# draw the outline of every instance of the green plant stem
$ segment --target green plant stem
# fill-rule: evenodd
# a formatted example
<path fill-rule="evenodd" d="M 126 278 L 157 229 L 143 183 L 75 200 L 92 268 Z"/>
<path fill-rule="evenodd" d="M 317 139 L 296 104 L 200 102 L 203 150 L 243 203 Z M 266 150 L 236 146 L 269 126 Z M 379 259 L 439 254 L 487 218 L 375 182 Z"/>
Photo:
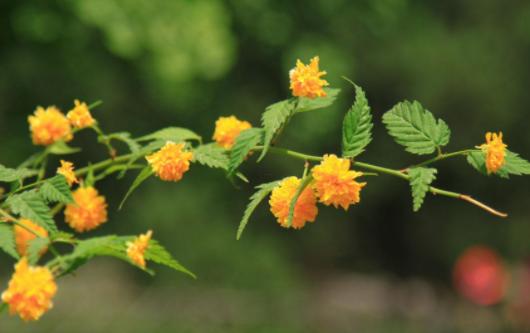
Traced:
<path fill-rule="evenodd" d="M 115 164 L 126 161 L 132 157 L 134 157 L 134 154 L 130 153 L 132 154 L 127 154 L 115 157 L 114 159 L 110 158 L 97 163 L 83 168 L 78 169 L 75 173 L 76 176 L 81 176 L 87 174 L 91 168 L 94 172 L 105 168 L 114 164 Z"/>
<path fill-rule="evenodd" d="M 470 153 L 478 150 L 474 149 L 465 149 L 467 150 L 463 150 L 450 153 L 443 153 L 433 158 L 410 167 L 408 168 L 416 167 L 420 167 L 432 164 L 433 163 L 446 159 L 458 156 L 466 156 Z"/>

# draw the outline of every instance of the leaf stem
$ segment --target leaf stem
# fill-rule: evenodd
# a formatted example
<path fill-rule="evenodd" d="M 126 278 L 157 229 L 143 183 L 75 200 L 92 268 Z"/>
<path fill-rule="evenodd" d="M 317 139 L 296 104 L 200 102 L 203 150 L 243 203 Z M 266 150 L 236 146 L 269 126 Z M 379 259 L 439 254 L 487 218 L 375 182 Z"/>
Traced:
<path fill-rule="evenodd" d="M 435 157 L 428 160 L 415 165 L 411 166 L 407 169 L 414 167 L 420 167 L 428 165 L 442 160 L 458 156 L 465 156 L 472 152 L 476 151 L 476 149 L 465 149 L 467 150 L 463 150 L 450 153 L 443 153 Z"/>

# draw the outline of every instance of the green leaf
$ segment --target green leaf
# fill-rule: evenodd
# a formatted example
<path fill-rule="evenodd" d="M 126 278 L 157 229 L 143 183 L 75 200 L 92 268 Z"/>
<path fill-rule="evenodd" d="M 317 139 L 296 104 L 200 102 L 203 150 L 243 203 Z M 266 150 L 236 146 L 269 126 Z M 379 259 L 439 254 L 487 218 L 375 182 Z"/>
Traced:
<path fill-rule="evenodd" d="M 131 134 L 127 132 L 116 132 L 118 133 L 113 133 L 108 135 L 109 138 L 112 139 L 124 142 L 128 147 L 131 152 L 134 153 L 139 151 L 141 147 L 135 140 L 131 138 Z"/>
<path fill-rule="evenodd" d="M 198 162 L 203 165 L 213 168 L 220 168 L 226 170 L 228 169 L 229 158 L 228 158 L 226 150 L 219 146 L 215 143 L 208 143 L 210 144 L 201 145 L 193 150 L 193 157 L 194 161 Z"/>
<path fill-rule="evenodd" d="M 36 170 L 32 170 L 24 168 L 15 169 L 9 168 L 6 167 L 0 164 L 0 182 L 8 182 L 21 181 L 26 178 L 34 176 L 39 172 Z"/>
<path fill-rule="evenodd" d="M 359 86 L 355 85 L 355 93 L 356 95 L 355 102 L 345 116 L 343 123 L 342 140 L 342 153 L 344 157 L 356 157 L 364 151 L 366 147 L 372 140 L 372 136 L 371 132 L 373 127 L 371 111 L 364 92 Z"/>
<path fill-rule="evenodd" d="M 194 278 L 196 278 L 195 274 L 186 268 L 173 258 L 171 254 L 161 245 L 155 240 L 150 240 L 149 244 L 144 255 L 145 259 L 166 266 L 175 270 L 189 275 Z"/>
<path fill-rule="evenodd" d="M 264 146 L 261 154 L 258 159 L 258 162 L 262 160 L 266 154 L 276 134 L 294 113 L 295 109 L 294 101 L 291 99 L 287 100 L 281 101 L 267 107 L 265 111 L 262 116 L 262 124 L 264 131 Z"/>
<path fill-rule="evenodd" d="M 246 208 L 243 216 L 240 222 L 237 232 L 237 240 L 239 240 L 248 222 L 250 217 L 254 211 L 264 198 L 278 185 L 280 181 L 272 181 L 274 182 L 265 183 L 257 186 L 256 189 L 259 189 L 250 197 L 250 201 Z"/>
<path fill-rule="evenodd" d="M 428 191 L 429 191 L 430 185 L 436 178 L 437 169 L 432 168 L 416 167 L 408 170 L 409 177 L 410 177 L 409 181 L 411 186 L 413 202 L 413 209 L 415 212 L 420 209 L 424 201 L 424 199 Z"/>
<path fill-rule="evenodd" d="M 448 144 L 450 137 L 450 130 L 446 123 L 440 119 L 436 120 L 431 112 L 423 108 L 419 102 L 415 101 L 413 102 L 405 101 L 399 103 L 383 115 L 383 121 L 389 133 L 395 140 L 399 144 L 405 147 L 405 150 L 411 153 L 423 155 L 432 153 L 438 148 Z"/>
<path fill-rule="evenodd" d="M 28 244 L 27 254 L 28 258 L 30 264 L 33 265 L 37 263 L 41 255 L 40 253 L 49 245 L 49 239 L 47 238 L 42 237 L 38 237 L 36 238 L 31 240 Z"/>
<path fill-rule="evenodd" d="M 230 151 L 230 156 L 228 166 L 228 174 L 232 176 L 237 169 L 244 161 L 253 148 L 254 148 L 261 143 L 263 135 L 263 130 L 259 128 L 251 128 L 241 132 L 238 136 L 233 146 Z"/>
<path fill-rule="evenodd" d="M 292 225 L 292 221 L 293 221 L 296 204 L 300 196 L 303 192 L 306 187 L 310 184 L 313 179 L 314 178 L 310 175 L 309 175 L 302 179 L 302 180 L 290 203 L 289 208 L 289 213 L 287 221 L 287 226 L 289 229 Z"/>
<path fill-rule="evenodd" d="M 53 202 L 58 202 L 67 204 L 73 202 L 73 198 L 68 184 L 65 177 L 62 175 L 57 175 L 47 180 L 46 180 L 40 188 L 39 192 L 42 197 L 50 203 Z"/>
<path fill-rule="evenodd" d="M 120 204 L 118 209 L 121 210 L 125 202 L 135 189 L 139 186 L 147 179 L 153 174 L 153 172 L 150 166 L 148 166 L 142 170 L 135 179 L 122 200 Z"/>
<path fill-rule="evenodd" d="M 57 141 L 48 147 L 47 150 L 50 154 L 59 155 L 64 155 L 73 154 L 81 151 L 81 149 L 76 147 L 72 147 L 67 144 L 63 141 Z"/>
<path fill-rule="evenodd" d="M 500 177 L 508 179 L 510 175 L 517 175 L 517 176 L 530 174 L 530 163 L 524 159 L 519 156 L 518 154 L 508 150 L 506 150 L 505 165 L 499 170 L 494 174 Z M 472 166 L 478 171 L 484 175 L 488 175 L 486 165 L 486 153 L 482 151 L 478 150 L 472 152 L 468 154 L 467 159 L 468 163 Z"/>
<path fill-rule="evenodd" d="M 135 163 L 141 158 L 144 158 L 145 156 L 150 154 L 158 150 L 164 146 L 166 142 L 167 141 L 160 140 L 156 140 L 142 147 L 141 148 L 138 152 L 132 154 L 131 158 L 127 164 L 127 168 L 131 166 Z M 118 178 L 120 178 L 124 177 L 126 173 L 129 170 L 125 169 L 119 174 Z"/>
<path fill-rule="evenodd" d="M 6 223 L 0 222 L 0 249 L 15 259 L 19 259 L 19 255 L 16 249 L 16 245 L 14 235 L 13 227 Z"/>
<path fill-rule="evenodd" d="M 43 198 L 36 191 L 32 190 L 33 191 L 28 191 L 9 197 L 6 202 L 14 213 L 31 220 L 35 223 L 41 226 L 49 232 L 53 233 L 57 232 L 57 228 L 51 215 L 49 208 Z"/>
<path fill-rule="evenodd" d="M 473 151 L 468 154 L 466 159 L 469 164 L 483 175 L 487 175 L 487 171 L 485 161 L 485 153 L 481 151 Z"/>
<path fill-rule="evenodd" d="M 318 97 L 313 99 L 305 97 L 299 97 L 298 104 L 296 109 L 296 113 L 310 111 L 327 107 L 333 104 L 341 90 L 337 88 L 324 88 L 324 91 L 328 94 L 324 97 Z"/>
<path fill-rule="evenodd" d="M 141 137 L 135 140 L 137 141 L 160 140 L 167 141 L 171 141 L 176 143 L 189 140 L 195 140 L 201 142 L 202 138 L 197 134 L 189 129 L 177 127 L 169 127 L 157 131 L 153 133 Z"/>

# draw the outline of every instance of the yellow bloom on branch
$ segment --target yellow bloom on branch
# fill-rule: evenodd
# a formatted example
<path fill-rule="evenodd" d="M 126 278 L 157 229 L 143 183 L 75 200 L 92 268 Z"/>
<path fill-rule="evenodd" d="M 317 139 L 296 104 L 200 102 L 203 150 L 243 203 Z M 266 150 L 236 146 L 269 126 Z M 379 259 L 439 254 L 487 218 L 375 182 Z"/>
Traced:
<path fill-rule="evenodd" d="M 95 124 L 95 120 L 92 116 L 86 103 L 80 101 L 76 99 L 74 102 L 74 108 L 67 113 L 67 117 L 73 127 L 81 129 L 87 127 L 91 126 Z"/>
<path fill-rule="evenodd" d="M 363 176 L 361 172 L 350 170 L 350 160 L 336 157 L 338 156 L 332 154 L 323 156 L 323 161 L 312 169 L 312 175 L 314 179 L 314 186 L 320 202 L 326 205 L 332 205 L 336 208 L 339 206 L 346 210 L 350 204 L 357 204 L 360 200 L 360 191 L 366 184 L 355 181 L 356 177 Z"/>
<path fill-rule="evenodd" d="M 134 263 L 143 268 L 146 266 L 144 254 L 148 247 L 152 236 L 152 232 L 150 229 L 147 233 L 139 235 L 134 241 L 126 243 L 127 247 L 127 255 Z"/>
<path fill-rule="evenodd" d="M 78 232 L 83 232 L 91 230 L 106 222 L 107 220 L 107 204 L 104 196 L 99 195 L 98 191 L 93 187 L 82 187 L 73 192 L 74 203 L 68 204 L 65 210 L 65 221 L 72 228 Z"/>
<path fill-rule="evenodd" d="M 20 219 L 18 222 L 24 226 L 14 225 L 14 235 L 18 253 L 22 256 L 27 255 L 27 251 L 29 244 L 29 242 L 37 238 L 37 234 L 41 237 L 48 237 L 48 233 L 45 229 L 28 219 Z M 43 249 L 40 254 L 42 255 L 47 249 Z"/>
<path fill-rule="evenodd" d="M 165 181 L 179 181 L 183 176 L 183 174 L 189 170 L 190 162 L 193 157 L 192 152 L 184 151 L 185 144 L 181 143 L 177 144 L 169 141 L 160 150 L 146 157 L 147 160 L 155 174 L 161 179 Z"/>
<path fill-rule="evenodd" d="M 236 139 L 241 132 L 252 127 L 250 123 L 246 121 L 242 121 L 238 119 L 234 116 L 228 117 L 221 117 L 216 121 L 215 126 L 215 130 L 213 135 L 213 139 L 217 142 L 217 144 L 226 149 L 231 149 L 234 144 Z"/>
<path fill-rule="evenodd" d="M 7 290 L 2 293 L 2 301 L 9 305 L 9 310 L 12 315 L 17 313 L 24 320 L 28 321 L 33 320 L 37 320 L 47 311 L 53 307 L 52 299 L 58 290 L 52 274 L 48 268 L 44 267 L 32 267 L 28 265 L 27 257 L 23 257 L 15 266 L 15 271 L 8 285 Z"/>
<path fill-rule="evenodd" d="M 35 114 L 28 117 L 33 144 L 38 145 L 50 145 L 59 140 L 70 141 L 73 137 L 71 127 L 69 122 L 65 115 L 55 107 L 51 106 L 45 109 L 39 106 L 34 113 Z"/>
<path fill-rule="evenodd" d="M 289 74 L 290 78 L 290 88 L 292 91 L 293 96 L 300 97 L 316 98 L 317 97 L 325 97 L 326 93 L 323 89 L 324 86 L 328 86 L 330 84 L 325 80 L 321 79 L 320 77 L 327 74 L 326 71 L 319 71 L 319 57 L 317 56 L 312 58 L 309 65 L 306 65 L 298 59 L 295 68 L 292 69 Z"/>
<path fill-rule="evenodd" d="M 484 151 L 486 155 L 486 159 L 485 159 L 487 171 L 488 174 L 495 173 L 503 167 L 505 163 L 506 151 L 507 145 L 503 143 L 503 135 L 501 131 L 499 134 L 487 132 L 485 136 L 487 142 L 479 147 Z"/>
<path fill-rule="evenodd" d="M 63 175 L 66 179 L 67 183 L 71 186 L 75 183 L 79 182 L 74 172 L 74 166 L 72 162 L 62 160 L 60 161 L 61 165 L 57 170 L 57 174 L 59 174 Z"/>
<path fill-rule="evenodd" d="M 301 182 L 299 178 L 293 176 L 286 178 L 272 191 L 269 202 L 271 211 L 278 221 L 281 226 L 287 227 L 290 205 L 293 198 Z M 299 229 L 303 227 L 307 221 L 314 222 L 318 212 L 318 209 L 316 205 L 316 199 L 312 189 L 309 186 L 304 189 L 296 202 L 294 209 L 294 213 L 292 221 L 292 228 Z"/>

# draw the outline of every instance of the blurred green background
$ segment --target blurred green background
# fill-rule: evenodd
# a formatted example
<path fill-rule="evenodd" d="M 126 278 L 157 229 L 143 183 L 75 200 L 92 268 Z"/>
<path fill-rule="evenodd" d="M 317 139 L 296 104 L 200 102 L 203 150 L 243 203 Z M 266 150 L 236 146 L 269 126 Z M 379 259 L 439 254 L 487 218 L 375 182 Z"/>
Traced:
<path fill-rule="evenodd" d="M 26 118 L 39 105 L 56 105 L 66 112 L 75 98 L 91 102 L 100 99 L 105 103 L 92 112 L 106 133 L 127 130 L 138 136 L 166 126 L 188 127 L 210 140 L 217 116 L 233 114 L 258 126 L 261 113 L 267 105 L 289 96 L 288 71 L 300 57 L 304 62 L 318 54 L 331 86 L 344 89 L 332 108 L 295 117 L 282 137 L 279 145 L 312 154 L 339 152 L 341 119 L 354 98 L 350 87 L 340 76 L 348 76 L 365 88 L 376 119 L 374 141 L 361 159 L 393 167 L 404 167 L 416 160 L 392 141 L 379 121 L 382 114 L 401 99 L 416 99 L 450 125 L 453 133 L 449 151 L 482 144 L 485 132 L 502 130 L 511 150 L 530 158 L 528 123 L 530 72 L 530 2 L 521 0 L 504 1 L 334 0 L 296 1 L 264 0 L 150 0 L 6 1 L 0 1 L 0 163 L 14 167 L 39 148 L 31 145 Z M 460 253 L 473 244 L 485 244 L 498 251 L 511 269 L 530 256 L 530 178 L 509 181 L 479 175 L 461 159 L 441 162 L 437 184 L 449 189 L 472 194 L 511 214 L 507 220 L 500 220 L 462 202 L 429 196 L 421 211 L 413 215 L 407 183 L 388 177 L 369 178 L 361 204 L 345 212 L 322 206 L 317 221 L 298 232 L 281 229 L 264 205 L 255 213 L 241 241 L 235 241 L 235 230 L 254 185 L 301 172 L 302 162 L 269 155 L 265 161 L 254 165 L 254 158 L 242 169 L 252 182 L 235 188 L 220 172 L 195 165 L 177 185 L 151 179 L 135 192 L 122 212 L 116 209 L 134 174 L 121 181 L 109 178 L 97 186 L 109 199 L 110 222 L 90 235 L 111 233 L 134 234 L 153 228 L 155 235 L 184 264 L 198 275 L 197 282 L 161 267 L 155 279 L 113 259 L 96 259 L 72 276 L 61 280 L 54 308 L 37 323 L 25 324 L 15 317 L 0 316 L 0 332 L 426 332 L 518 332 L 524 329 L 510 315 L 509 299 L 494 307 L 480 308 L 458 296 L 452 286 L 452 266 Z M 106 158 L 104 147 L 95 143 L 93 133 L 81 133 L 72 144 L 83 147 L 85 154 L 71 158 L 79 165 Z M 4 257 L 0 262 L 0 282 L 5 286 L 14 264 Z"/>

